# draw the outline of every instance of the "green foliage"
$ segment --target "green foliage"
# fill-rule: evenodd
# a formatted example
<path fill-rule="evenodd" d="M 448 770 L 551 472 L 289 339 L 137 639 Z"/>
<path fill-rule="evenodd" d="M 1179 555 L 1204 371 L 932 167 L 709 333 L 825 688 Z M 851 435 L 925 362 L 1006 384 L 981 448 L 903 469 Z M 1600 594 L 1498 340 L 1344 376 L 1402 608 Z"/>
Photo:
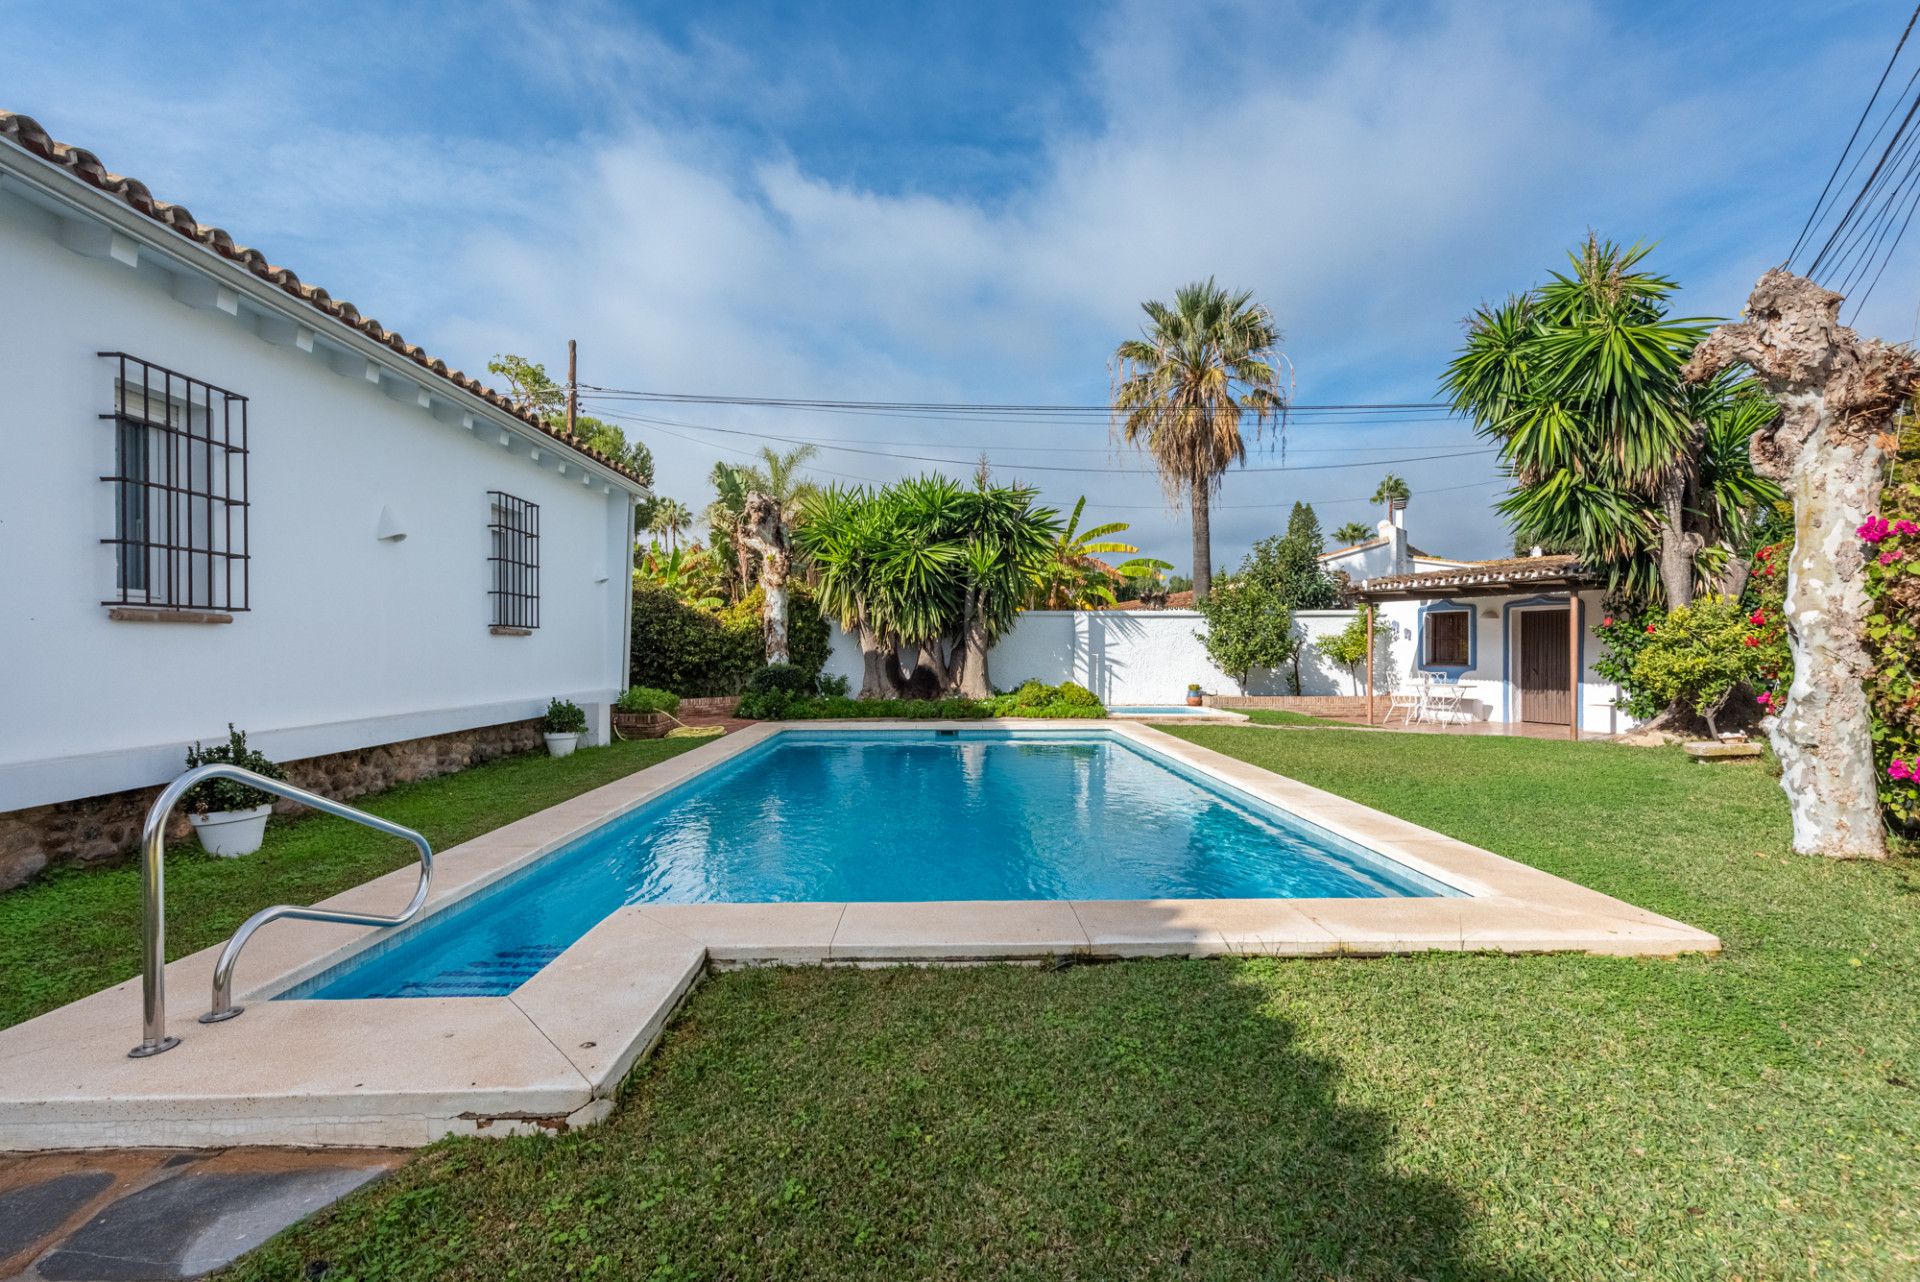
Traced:
<path fill-rule="evenodd" d="M 1385 475 L 1371 498 L 1371 502 L 1384 505 L 1390 503 L 1403 508 L 1410 502 L 1411 494 L 1410 486 L 1404 479 L 1390 472 Z"/>
<path fill-rule="evenodd" d="M 202 814 L 250 809 L 273 802 L 273 795 L 237 781 L 222 779 L 210 779 L 194 785 L 182 798 L 183 804 L 192 812 Z M 208 764 L 232 764 L 276 781 L 287 778 L 280 766 L 247 745 L 245 734 L 229 723 L 229 741 L 206 748 L 197 742 L 190 747 L 186 755 L 186 765 L 190 768 Z"/>
<path fill-rule="evenodd" d="M 1633 685 L 1663 705 L 1681 704 L 1707 720 L 1710 732 L 1717 729 L 1716 718 L 1734 692 L 1742 688 L 1768 694 L 1772 678 L 1783 670 L 1788 660 L 1785 626 L 1778 611 L 1748 610 L 1742 603 L 1725 597 L 1707 596 L 1669 613 L 1646 633 L 1632 664 Z"/>
<path fill-rule="evenodd" d="M 575 734 L 584 733 L 587 727 L 587 721 L 583 710 L 571 701 L 552 698 L 542 720 L 543 732 L 549 734 Z"/>
<path fill-rule="evenodd" d="M 1362 522 L 1348 521 L 1335 529 L 1331 536 L 1336 545 L 1343 547 L 1370 541 L 1378 536 L 1377 529 Z"/>
<path fill-rule="evenodd" d="M 696 544 L 664 548 L 657 542 L 653 542 L 639 554 L 634 572 L 635 584 L 646 582 L 667 590 L 688 604 L 711 610 L 718 610 L 723 603 L 717 594 L 721 578 L 719 570 L 709 552 Z"/>
<path fill-rule="evenodd" d="M 554 430 L 565 430 L 566 389 L 551 378 L 542 364 L 514 354 L 498 355 L 487 364 L 489 372 L 505 380 L 511 398 L 538 415 Z M 584 444 L 637 474 L 650 486 L 653 480 L 653 461 L 650 449 L 641 442 L 628 440 L 623 430 L 614 424 L 586 415 L 576 415 L 574 436 Z"/>
<path fill-rule="evenodd" d="M 1880 536 L 1867 547 L 1867 593 L 1874 607 L 1866 622 L 1866 641 L 1874 663 L 1866 685 L 1874 717 L 1873 738 L 1883 806 L 1892 820 L 1911 833 L 1920 829 L 1920 430 L 1907 426 L 1892 481 L 1883 492 L 1880 521 L 1862 533 Z"/>
<path fill-rule="evenodd" d="M 1606 600 L 1598 627 L 1602 649 L 1592 663 L 1595 673 L 1616 685 L 1620 692 L 1619 711 L 1639 721 L 1652 720 L 1668 707 L 1650 691 L 1638 685 L 1634 673 L 1634 664 L 1650 637 L 1657 634 L 1657 628 L 1666 611 L 1617 596 Z"/>
<path fill-rule="evenodd" d="M 1060 610 L 1098 608 L 1116 603 L 1118 586 L 1132 579 L 1157 584 L 1162 572 L 1172 568 L 1170 563 L 1152 558 L 1135 556 L 1116 565 L 1100 559 L 1107 554 L 1138 554 L 1139 547 L 1111 537 L 1129 530 L 1128 522 L 1109 522 L 1081 531 L 1078 526 L 1087 500 L 1083 495 L 1076 503 L 1064 529 L 1057 535 L 1052 549 L 1029 589 L 1026 608 Z"/>
<path fill-rule="evenodd" d="M 1236 581 L 1258 580 L 1272 587 L 1290 610 L 1335 609 L 1340 603 L 1340 587 L 1317 560 L 1325 549 L 1318 519 L 1311 505 L 1296 501 L 1290 514 L 1286 533 L 1257 541 L 1235 575 Z"/>
<path fill-rule="evenodd" d="M 630 713 L 676 713 L 680 705 L 680 697 L 668 691 L 642 686 L 633 686 L 624 691 L 614 705 L 620 711 Z"/>
<path fill-rule="evenodd" d="M 635 582 L 630 683 L 670 690 L 686 698 L 738 694 L 754 672 L 765 665 L 765 642 L 760 620 L 761 596 L 758 589 L 738 603 L 716 612 L 688 604 L 670 591 L 653 584 Z M 826 663 L 831 644 L 828 626 L 806 589 L 793 586 L 789 598 L 789 655 L 793 666 L 815 674 Z"/>
<path fill-rule="evenodd" d="M 1366 611 L 1362 610 L 1352 619 L 1341 632 L 1318 638 L 1313 642 L 1315 649 L 1332 661 L 1346 668 L 1354 681 L 1356 694 L 1361 690 L 1360 671 L 1369 654 L 1369 636 Z M 1373 634 L 1376 647 L 1382 648 L 1392 633 L 1391 625 L 1376 619 Z"/>
<path fill-rule="evenodd" d="M 1198 605 L 1208 625 L 1204 633 L 1198 634 L 1214 663 L 1245 689 L 1247 676 L 1254 668 L 1279 669 L 1295 658 L 1300 642 L 1294 632 L 1292 614 L 1280 589 L 1263 577 L 1253 576 L 1223 584 Z"/>
<path fill-rule="evenodd" d="M 830 674 L 822 672 L 818 678 L 816 684 L 818 691 L 825 698 L 847 698 L 851 690 L 851 683 L 848 677 L 842 674 Z"/>
<path fill-rule="evenodd" d="M 816 675 L 791 664 L 768 664 L 755 671 L 746 683 L 745 693 L 750 696 L 775 692 L 811 696 L 817 692 Z"/>
<path fill-rule="evenodd" d="M 918 720 L 970 720 L 997 717 L 1023 717 L 1053 719 L 1089 719 L 1105 717 L 1107 711 L 1094 694 L 1071 681 L 1055 687 L 1031 680 L 1014 691 L 982 700 L 955 698 L 920 700 L 846 698 L 844 680 L 839 692 L 775 688 L 749 692 L 739 703 L 735 715 L 754 720 L 880 719 L 891 718 Z"/>
<path fill-rule="evenodd" d="M 1497 441 L 1516 488 L 1500 505 L 1523 544 L 1576 548 L 1584 559 L 1610 570 L 1616 589 L 1642 600 L 1662 599 L 1658 567 L 1663 487 L 1678 471 L 1685 482 L 1686 531 L 1700 535 L 1706 549 L 1696 561 L 1696 578 L 1711 579 L 1752 511 L 1779 499 L 1779 489 L 1753 472 L 1746 446 L 1754 431 L 1777 412 L 1756 384 L 1728 375 L 1694 387 L 1681 382 L 1680 370 L 1709 327 L 1705 321 L 1668 316 L 1675 281 L 1642 268 L 1650 246 L 1625 248 L 1590 236 L 1548 283 L 1475 313 L 1462 351 L 1450 365 L 1442 385 L 1455 408 L 1472 415 L 1482 433 Z"/>
<path fill-rule="evenodd" d="M 1047 562 L 1060 525 L 1054 510 L 1034 506 L 1035 491 L 1024 486 L 962 485 L 938 474 L 906 479 L 882 489 L 836 487 L 806 497 L 794 538 L 795 548 L 815 574 L 822 608 L 850 631 L 861 629 L 894 642 L 925 648 L 959 647 L 969 626 L 979 630 L 989 645 L 1009 628 Z"/>

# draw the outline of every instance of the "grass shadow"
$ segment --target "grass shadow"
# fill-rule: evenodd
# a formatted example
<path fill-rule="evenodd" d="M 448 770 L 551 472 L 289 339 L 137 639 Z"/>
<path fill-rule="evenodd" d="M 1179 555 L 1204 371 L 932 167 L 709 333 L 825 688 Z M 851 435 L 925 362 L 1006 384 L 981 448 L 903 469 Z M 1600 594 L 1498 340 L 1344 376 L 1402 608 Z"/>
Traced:
<path fill-rule="evenodd" d="M 1395 1166 L 1393 1125 L 1382 1114 L 1342 1102 L 1339 1065 L 1300 1046 L 1290 1021 L 1234 962 L 1166 961 L 1042 970 L 754 970 L 720 975 L 696 996 L 660 1051 L 637 1071 L 614 1118 L 600 1128 L 547 1140 L 444 1142 L 390 1180 L 270 1245 L 234 1272 L 240 1278 L 298 1277 L 324 1259 L 333 1275 L 363 1278 L 554 1276 L 581 1271 L 607 1276 L 862 1278 L 1177 1278 L 1518 1279 L 1473 1257 L 1469 1203 L 1442 1178 Z"/>

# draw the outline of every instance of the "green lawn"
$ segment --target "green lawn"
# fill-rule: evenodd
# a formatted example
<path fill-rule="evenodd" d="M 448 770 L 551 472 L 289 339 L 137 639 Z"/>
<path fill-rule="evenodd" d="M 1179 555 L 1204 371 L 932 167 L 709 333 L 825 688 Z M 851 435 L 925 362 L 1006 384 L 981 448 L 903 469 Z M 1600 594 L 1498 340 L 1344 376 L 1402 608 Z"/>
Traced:
<path fill-rule="evenodd" d="M 605 1126 L 555 1138 L 441 1142 L 391 1178 L 271 1243 L 233 1271 L 239 1278 L 1105 1278 L 1592 1279 L 1914 1278 L 1920 1271 L 1920 887 L 1911 861 L 1842 866 L 1789 854 L 1785 807 L 1765 767 L 1691 765 L 1676 751 L 1518 740 L 1192 727 L 1178 733 L 1718 932 L 1725 956 L 1671 960 L 1463 955 L 1344 961 L 1161 961 L 1051 969 L 752 970 L 717 976 L 696 995 Z"/>
<path fill-rule="evenodd" d="M 223 941 L 249 914 L 273 903 L 311 903 L 416 860 L 412 845 L 346 821 L 323 816 L 271 820 L 265 844 L 257 854 L 236 861 L 205 857 L 191 840 L 169 847 L 166 870 L 168 956 L 177 957 Z M 141 931 L 138 861 L 118 869 L 55 873 L 0 897 L 0 1027 L 12 1025 L 138 974 Z M 354 804 L 422 832 L 438 851 L 682 752 L 698 740 L 629 741 L 577 752 L 567 759 L 521 756 L 357 800 Z"/>
<path fill-rule="evenodd" d="M 1333 726 L 1348 724 L 1335 720 L 1292 711 L 1275 709 L 1236 709 L 1244 714 L 1255 724 L 1289 726 L 1309 725 L 1314 726 Z"/>

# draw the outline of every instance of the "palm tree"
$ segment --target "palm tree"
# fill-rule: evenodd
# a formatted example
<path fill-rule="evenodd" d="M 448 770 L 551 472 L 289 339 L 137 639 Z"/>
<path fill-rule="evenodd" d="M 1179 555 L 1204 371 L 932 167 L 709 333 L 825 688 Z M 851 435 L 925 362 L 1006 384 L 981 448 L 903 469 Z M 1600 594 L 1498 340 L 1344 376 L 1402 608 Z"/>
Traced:
<path fill-rule="evenodd" d="M 1246 457 L 1246 439 L 1241 430 L 1243 415 L 1252 414 L 1255 434 L 1283 419 L 1286 404 L 1277 373 L 1279 332 L 1269 309 L 1252 301 L 1251 291 L 1229 292 L 1210 279 L 1180 288 L 1171 307 L 1154 300 L 1141 304 L 1150 321 L 1140 337 L 1118 345 L 1112 403 L 1114 430 L 1118 439 L 1152 454 L 1172 506 L 1190 503 L 1193 528 L 1193 577 L 1196 600 L 1204 600 L 1211 586 L 1210 501 L 1227 469 Z"/>
<path fill-rule="evenodd" d="M 1407 482 L 1396 474 L 1387 473 L 1373 494 L 1371 502 L 1387 506 L 1389 518 L 1395 508 L 1405 508 L 1410 501 L 1411 491 Z"/>
<path fill-rule="evenodd" d="M 1481 433 L 1496 440 L 1516 488 L 1500 505 L 1522 542 L 1577 548 L 1584 559 L 1610 569 L 1616 588 L 1675 608 L 1690 603 L 1700 581 L 1725 590 L 1744 578 L 1747 513 L 1779 499 L 1779 489 L 1753 472 L 1746 444 L 1774 410 L 1753 386 L 1725 373 L 1696 388 L 1682 385 L 1681 369 L 1708 329 L 1705 321 L 1668 317 L 1668 301 L 1677 284 L 1642 267 L 1650 246 L 1621 247 L 1592 235 L 1569 256 L 1571 268 L 1537 289 L 1481 309 L 1470 319 L 1466 344 L 1449 367 L 1442 386 L 1455 407 L 1474 416 Z"/>
<path fill-rule="evenodd" d="M 1349 521 L 1336 528 L 1331 536 L 1336 545 L 1347 546 L 1368 541 L 1376 537 L 1377 529 L 1359 521 Z"/>
<path fill-rule="evenodd" d="M 672 498 L 664 497 L 655 501 L 647 527 L 650 533 L 664 535 L 670 548 L 678 547 L 680 537 L 692 527 L 693 513 L 682 503 Z"/>
<path fill-rule="evenodd" d="M 772 498 L 779 507 L 782 520 L 790 524 L 797 522 L 803 501 L 819 489 L 816 484 L 802 475 L 802 467 L 818 456 L 819 448 L 811 444 L 802 444 L 784 452 L 765 446 L 758 450 L 758 462 L 742 468 L 747 490 L 756 490 Z"/>
<path fill-rule="evenodd" d="M 1115 565 L 1099 558 L 1105 554 L 1131 554 L 1140 551 L 1135 545 L 1107 537 L 1130 529 L 1128 522 L 1110 522 L 1082 531 L 1077 529 L 1087 498 L 1079 498 L 1066 525 L 1056 539 L 1050 557 L 1030 591 L 1027 608 L 1065 610 L 1093 608 L 1115 604 L 1115 587 L 1125 579 L 1149 577 L 1173 567 L 1168 562 L 1137 556 Z"/>

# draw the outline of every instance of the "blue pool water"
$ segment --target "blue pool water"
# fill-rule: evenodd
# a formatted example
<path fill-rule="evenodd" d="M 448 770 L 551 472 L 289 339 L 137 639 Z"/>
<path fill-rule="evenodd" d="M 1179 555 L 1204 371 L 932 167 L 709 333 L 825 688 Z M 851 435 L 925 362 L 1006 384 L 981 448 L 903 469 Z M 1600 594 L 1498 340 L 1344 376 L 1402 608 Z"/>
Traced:
<path fill-rule="evenodd" d="M 425 922 L 396 934 L 283 996 L 317 998 L 501 995 L 512 991 L 611 912 L 633 903 L 1368 897 L 1447 895 L 1457 893 L 1413 871 L 1104 731 L 1042 732 L 931 729 L 864 733 L 788 732 L 688 781 Z"/>

